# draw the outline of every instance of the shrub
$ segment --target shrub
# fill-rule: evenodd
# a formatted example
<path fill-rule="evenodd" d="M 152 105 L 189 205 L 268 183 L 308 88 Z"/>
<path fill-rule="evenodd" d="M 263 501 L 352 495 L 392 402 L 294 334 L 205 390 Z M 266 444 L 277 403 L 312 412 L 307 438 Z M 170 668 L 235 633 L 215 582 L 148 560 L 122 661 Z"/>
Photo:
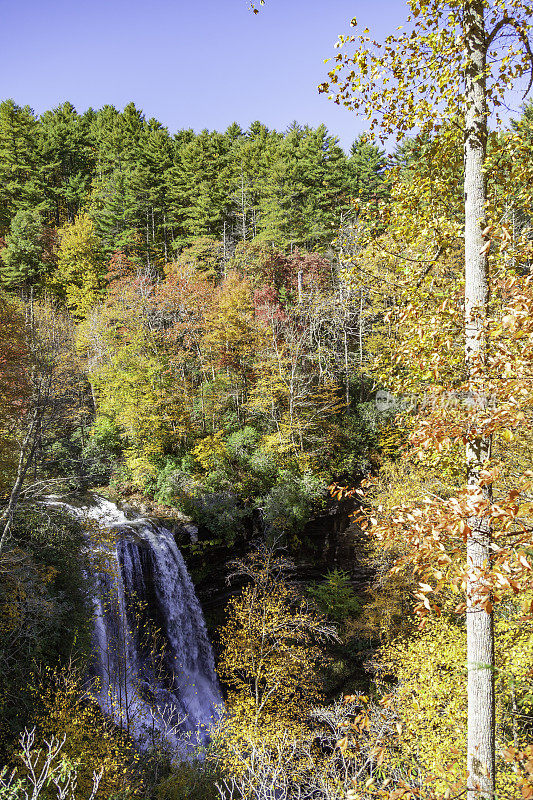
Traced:
<path fill-rule="evenodd" d="M 263 500 L 263 519 L 275 531 L 283 533 L 293 533 L 301 530 L 309 518 L 313 507 L 324 495 L 324 483 L 321 477 L 308 472 L 301 475 L 282 470 L 276 484 Z"/>
<path fill-rule="evenodd" d="M 13 523 L 12 540 L 2 554 L 0 561 L 0 722 L 0 758 L 9 756 L 9 751 L 34 712 L 35 698 L 28 689 L 31 677 L 39 667 L 54 666 L 69 659 L 74 654 L 85 654 L 90 646 L 91 621 L 86 599 L 84 540 L 80 527 L 72 518 L 51 507 L 37 506 L 33 508 L 19 506 Z"/>
<path fill-rule="evenodd" d="M 202 760 L 197 758 L 183 761 L 174 767 L 171 774 L 156 787 L 154 794 L 156 800 L 215 800 L 218 796 L 216 785 L 220 777 L 218 769 L 209 758 Z"/>
<path fill-rule="evenodd" d="M 342 623 L 348 619 L 360 615 L 362 604 L 353 591 L 348 573 L 341 570 L 336 569 L 329 572 L 324 582 L 318 586 L 309 588 L 308 592 L 314 599 L 322 612 L 337 622 Z"/>
<path fill-rule="evenodd" d="M 85 467 L 95 482 L 109 480 L 112 470 L 113 464 L 121 454 L 122 450 L 120 435 L 115 423 L 107 417 L 99 416 L 90 429 L 89 438 L 82 451 L 82 457 L 85 462 Z"/>
<path fill-rule="evenodd" d="M 65 740 L 62 750 L 63 757 L 76 767 L 78 778 L 78 787 L 82 796 L 89 796 L 92 785 L 94 770 L 102 771 L 97 797 L 103 800 L 124 791 L 129 792 L 133 789 L 132 780 L 135 775 L 138 755 L 132 742 L 113 725 L 102 713 L 96 701 L 87 690 L 83 669 L 69 666 L 60 670 L 47 670 L 43 672 L 41 682 L 33 688 L 43 709 L 35 721 L 37 738 L 41 741 Z"/>

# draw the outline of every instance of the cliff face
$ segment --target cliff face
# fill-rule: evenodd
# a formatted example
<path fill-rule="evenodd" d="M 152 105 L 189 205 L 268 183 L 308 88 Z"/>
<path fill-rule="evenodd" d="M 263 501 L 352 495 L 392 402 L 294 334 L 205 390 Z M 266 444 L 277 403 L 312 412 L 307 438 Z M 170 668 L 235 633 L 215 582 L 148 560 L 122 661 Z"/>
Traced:
<path fill-rule="evenodd" d="M 351 518 L 358 504 L 352 499 L 340 501 L 329 499 L 324 509 L 311 518 L 289 544 L 288 551 L 295 562 L 296 568 L 293 579 L 304 585 L 320 581 L 327 572 L 334 569 L 344 570 L 350 576 L 354 592 L 363 595 L 372 579 L 372 570 L 368 564 L 366 535 Z M 172 531 L 183 554 L 195 585 L 196 591 L 204 609 L 208 613 L 224 608 L 230 596 L 240 590 L 238 585 L 228 585 L 226 578 L 229 570 L 229 562 L 245 553 L 261 535 L 257 518 L 255 514 L 244 533 L 238 537 L 231 546 L 214 542 L 212 535 L 208 529 L 196 526 L 193 522 L 169 509 L 162 509 L 149 501 L 140 500 L 122 506 L 158 519 Z"/>

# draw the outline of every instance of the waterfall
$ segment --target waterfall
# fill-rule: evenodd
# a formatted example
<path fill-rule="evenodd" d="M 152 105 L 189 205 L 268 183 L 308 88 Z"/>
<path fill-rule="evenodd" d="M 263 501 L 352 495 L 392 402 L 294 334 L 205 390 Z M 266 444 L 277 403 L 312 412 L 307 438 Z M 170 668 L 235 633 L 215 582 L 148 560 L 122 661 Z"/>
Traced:
<path fill-rule="evenodd" d="M 103 711 L 131 733 L 140 745 L 146 747 L 164 742 L 182 750 L 187 742 L 192 746 L 206 742 L 210 725 L 219 717 L 222 701 L 214 666 L 214 660 L 202 612 L 183 558 L 170 531 L 144 518 L 128 519 L 116 505 L 100 497 L 92 496 L 90 502 L 73 505 L 55 498 L 47 499 L 87 522 L 89 531 L 92 580 L 91 597 L 94 610 L 93 653 L 91 672 L 93 691 Z"/>

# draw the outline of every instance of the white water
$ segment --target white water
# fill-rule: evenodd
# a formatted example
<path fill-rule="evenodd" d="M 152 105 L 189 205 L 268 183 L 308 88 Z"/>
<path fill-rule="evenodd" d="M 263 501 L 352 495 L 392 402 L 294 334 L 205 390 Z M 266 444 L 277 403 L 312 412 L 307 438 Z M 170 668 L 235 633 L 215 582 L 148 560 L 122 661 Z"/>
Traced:
<path fill-rule="evenodd" d="M 213 656 L 201 609 L 183 558 L 170 531 L 144 518 L 129 520 L 116 505 L 95 495 L 88 504 L 74 506 L 53 497 L 48 500 L 89 522 L 93 521 L 94 530 L 91 534 L 90 560 L 93 565 L 94 653 L 92 669 L 96 696 L 101 707 L 116 723 L 130 732 L 143 747 L 162 742 L 182 751 L 185 744 L 197 745 L 206 741 L 209 728 L 218 717 L 222 706 L 222 700 L 215 672 Z"/>

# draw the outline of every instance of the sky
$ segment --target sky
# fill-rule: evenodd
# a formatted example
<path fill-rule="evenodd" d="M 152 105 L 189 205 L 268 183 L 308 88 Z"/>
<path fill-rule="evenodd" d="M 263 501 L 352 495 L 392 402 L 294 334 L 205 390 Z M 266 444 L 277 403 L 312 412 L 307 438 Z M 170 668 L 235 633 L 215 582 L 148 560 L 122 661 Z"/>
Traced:
<path fill-rule="evenodd" d="M 366 127 L 364 119 L 317 94 L 317 85 L 325 80 L 328 68 L 323 59 L 336 55 L 334 44 L 339 34 L 350 32 L 350 21 L 355 14 L 361 27 L 369 26 L 379 40 L 403 23 L 407 13 L 405 0 L 268 0 L 257 16 L 250 11 L 245 0 L 43 0 L 0 0 L 0 16 L 3 31 L 0 52 L 0 99 L 13 98 L 19 105 L 29 105 L 38 114 L 69 99 L 80 112 L 110 103 L 121 109 L 132 100 L 147 116 L 159 119 L 172 133 L 182 128 L 225 130 L 234 120 L 244 128 L 257 119 L 269 127 L 284 130 L 294 120 L 314 126 L 324 122 L 345 149 Z"/>

